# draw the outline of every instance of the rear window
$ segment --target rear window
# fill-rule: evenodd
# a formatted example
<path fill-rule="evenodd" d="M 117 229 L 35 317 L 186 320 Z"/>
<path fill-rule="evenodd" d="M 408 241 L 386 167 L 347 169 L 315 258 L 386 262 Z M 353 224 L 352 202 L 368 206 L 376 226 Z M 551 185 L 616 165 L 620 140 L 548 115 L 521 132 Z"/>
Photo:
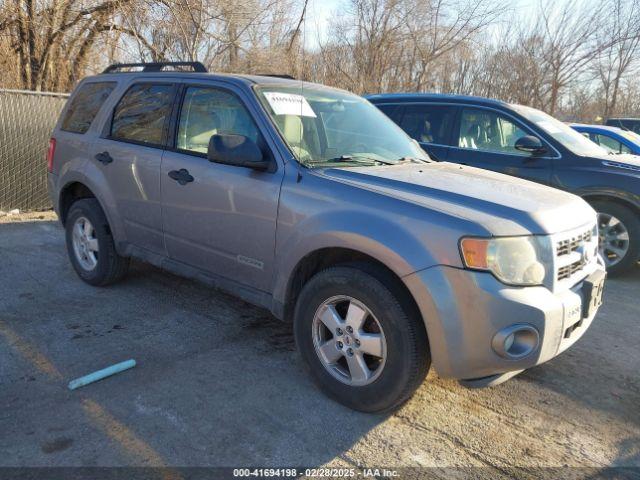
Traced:
<path fill-rule="evenodd" d="M 411 137 L 420 142 L 444 145 L 449 143 L 449 137 L 456 111 L 455 107 L 439 105 L 422 104 L 424 105 L 407 105 L 394 115 L 400 120 L 396 120 L 404 131 Z"/>
<path fill-rule="evenodd" d="M 130 88 L 122 98 L 116 108 L 114 113 L 111 130 L 111 139 L 121 140 L 154 145 L 162 145 L 166 123 L 171 111 L 174 87 L 170 84 L 136 84 Z"/>
<path fill-rule="evenodd" d="M 101 107 L 115 87 L 117 82 L 97 82 L 93 83 L 84 83 L 71 100 L 62 123 L 61 129 L 70 132 L 84 134 L 89 128 L 91 124 Z"/>

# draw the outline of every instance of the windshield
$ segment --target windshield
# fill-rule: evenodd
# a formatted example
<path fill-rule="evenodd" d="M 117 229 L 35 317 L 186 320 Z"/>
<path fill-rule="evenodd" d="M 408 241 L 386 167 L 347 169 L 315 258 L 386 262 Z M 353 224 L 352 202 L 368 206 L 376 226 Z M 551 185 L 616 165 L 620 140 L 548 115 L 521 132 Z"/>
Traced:
<path fill-rule="evenodd" d="M 585 156 L 598 156 L 609 155 L 608 151 L 604 149 L 564 123 L 545 113 L 536 109 L 519 105 L 512 105 L 512 108 L 520 114 L 535 124 L 572 152 L 578 155 Z"/>
<path fill-rule="evenodd" d="M 344 166 L 393 164 L 406 160 L 428 160 L 426 153 L 393 122 L 374 106 L 364 99 L 355 95 L 327 88 L 309 87 L 269 87 L 257 87 L 259 97 L 283 137 L 300 162 L 309 167 Z"/>

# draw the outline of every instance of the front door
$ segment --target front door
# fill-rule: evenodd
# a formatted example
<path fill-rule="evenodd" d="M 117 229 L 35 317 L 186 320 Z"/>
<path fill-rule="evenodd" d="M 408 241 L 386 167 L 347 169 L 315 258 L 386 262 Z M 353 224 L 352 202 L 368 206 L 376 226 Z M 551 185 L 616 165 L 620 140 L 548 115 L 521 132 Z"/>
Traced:
<path fill-rule="evenodd" d="M 161 181 L 165 243 L 169 256 L 173 259 L 262 291 L 269 291 L 273 269 L 278 201 L 283 172 L 282 167 L 271 172 L 209 162 L 206 155 L 209 138 L 215 134 L 237 134 L 246 136 L 258 144 L 267 158 L 275 161 L 240 93 L 217 87 L 186 85 L 182 93 L 181 106 L 176 124 L 173 147 L 165 152 L 162 164 Z"/>
<path fill-rule="evenodd" d="M 547 145 L 548 153 L 541 155 L 535 155 L 517 150 L 514 145 L 519 138 L 533 134 L 515 119 L 492 109 L 468 107 L 462 107 L 457 123 L 454 145 L 449 152 L 448 161 L 473 166 L 523 178 L 545 184 L 550 184 L 552 175 L 552 148 Z"/>
<path fill-rule="evenodd" d="M 112 193 L 118 214 L 122 220 L 127 241 L 137 246 L 161 255 L 165 254 L 162 230 L 160 176 L 163 148 L 175 93 L 175 85 L 168 83 L 133 83 L 116 106 L 107 132 L 94 143 L 92 150 L 93 167 L 99 169 L 108 185 L 108 191 Z"/>

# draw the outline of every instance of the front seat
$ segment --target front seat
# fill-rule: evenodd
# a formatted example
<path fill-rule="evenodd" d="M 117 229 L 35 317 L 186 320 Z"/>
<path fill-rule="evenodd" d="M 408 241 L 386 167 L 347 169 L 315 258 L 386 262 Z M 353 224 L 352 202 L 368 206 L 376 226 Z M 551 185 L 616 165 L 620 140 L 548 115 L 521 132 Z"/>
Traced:
<path fill-rule="evenodd" d="M 207 153 L 210 138 L 214 135 L 218 133 L 218 129 L 220 125 L 220 120 L 217 114 L 207 109 L 202 108 L 191 112 L 187 118 L 187 124 L 184 133 L 184 138 L 179 139 L 180 143 L 179 148 L 184 148 L 191 151 L 195 151 L 203 153 Z"/>
<path fill-rule="evenodd" d="M 459 146 L 465 148 L 473 149 L 477 149 L 480 142 L 481 134 L 481 126 L 478 124 L 472 124 L 467 130 L 466 135 L 461 138 L 460 141 Z"/>
<path fill-rule="evenodd" d="M 298 116 L 292 115 L 283 115 L 276 118 L 283 119 L 279 121 L 283 135 L 288 143 L 292 148 L 300 160 L 307 160 L 311 159 L 311 155 L 305 147 L 304 149 L 304 129 L 302 121 Z"/>

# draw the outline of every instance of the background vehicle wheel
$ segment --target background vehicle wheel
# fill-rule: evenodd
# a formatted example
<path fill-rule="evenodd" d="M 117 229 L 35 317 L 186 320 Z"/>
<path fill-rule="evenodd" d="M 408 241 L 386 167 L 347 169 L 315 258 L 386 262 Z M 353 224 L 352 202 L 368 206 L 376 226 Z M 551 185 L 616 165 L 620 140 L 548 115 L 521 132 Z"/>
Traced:
<path fill-rule="evenodd" d="M 610 275 L 616 275 L 629 270 L 635 266 L 640 258 L 640 219 L 637 214 L 630 209 L 617 203 L 596 201 L 592 203 L 592 207 L 598 212 L 599 242 L 600 251 L 605 261 L 607 270 Z"/>
<path fill-rule="evenodd" d="M 408 399 L 425 378 L 430 365 L 427 335 L 417 308 L 404 292 L 386 272 L 366 271 L 354 266 L 339 266 L 322 271 L 308 281 L 299 296 L 294 315 L 294 328 L 297 347 L 314 380 L 325 393 L 348 407 L 365 412 L 377 412 L 394 409 Z"/>
<path fill-rule="evenodd" d="M 121 256 L 116 252 L 113 238 L 111 234 L 107 220 L 97 200 L 92 198 L 78 200 L 71 205 L 65 224 L 66 234 L 66 243 L 69 257 L 74 268 L 80 278 L 91 285 L 104 286 L 118 281 L 126 275 L 129 264 L 129 259 Z"/>

